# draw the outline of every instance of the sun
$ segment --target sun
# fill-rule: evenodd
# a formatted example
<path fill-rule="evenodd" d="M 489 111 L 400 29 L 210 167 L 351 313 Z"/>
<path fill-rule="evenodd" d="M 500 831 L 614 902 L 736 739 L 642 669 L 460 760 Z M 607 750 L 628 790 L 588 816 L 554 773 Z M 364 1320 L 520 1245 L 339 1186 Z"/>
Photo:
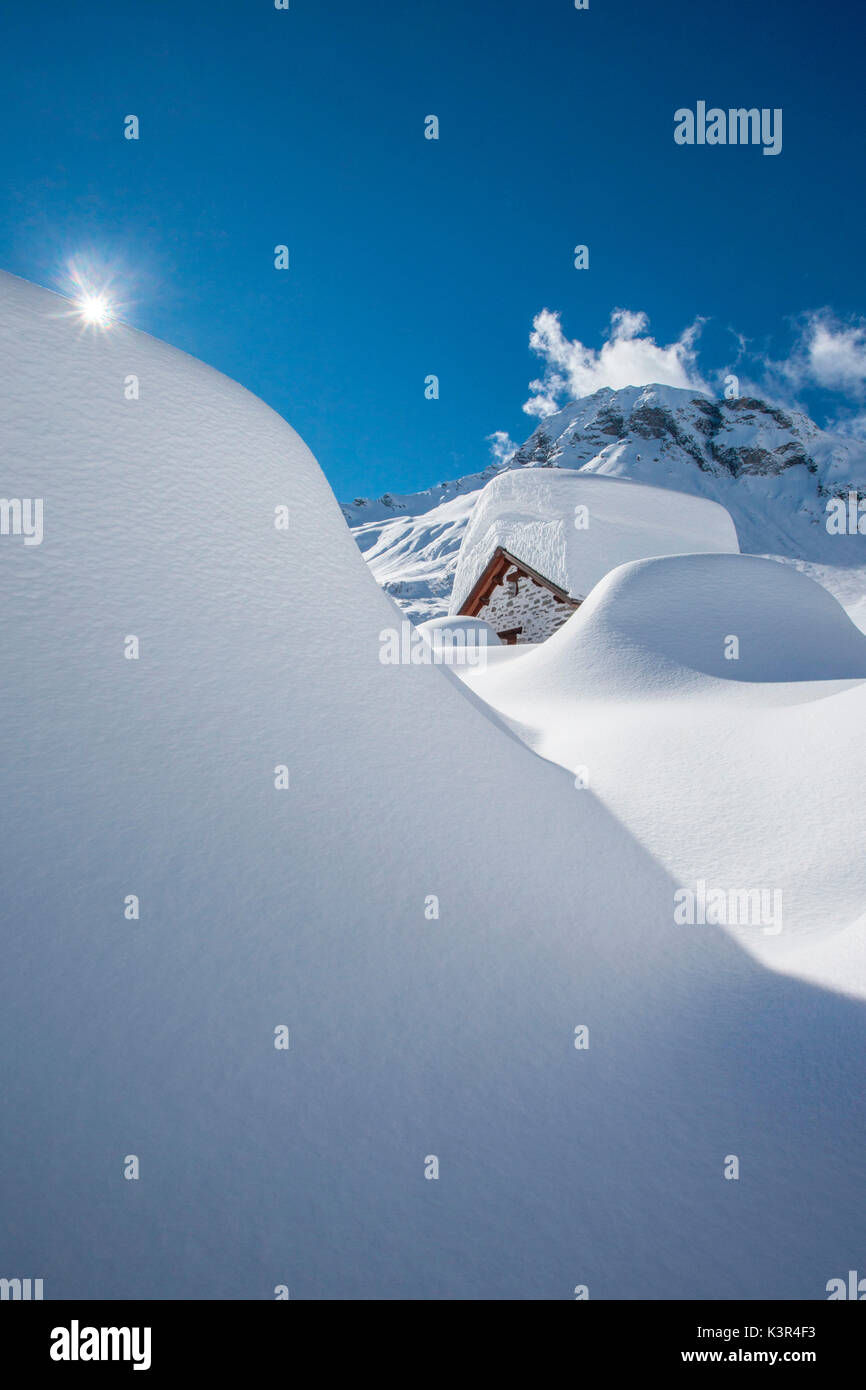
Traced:
<path fill-rule="evenodd" d="M 101 333 L 120 326 L 128 306 L 125 296 L 119 297 L 119 290 L 125 279 L 121 274 L 122 267 L 90 251 L 82 251 L 59 267 L 58 287 L 67 303 L 63 313 L 76 319 L 82 330 Z"/>
<path fill-rule="evenodd" d="M 113 307 L 107 297 L 103 294 L 83 293 L 77 302 L 77 308 L 83 322 L 87 325 L 95 327 L 106 327 L 111 323 L 114 314 Z"/>

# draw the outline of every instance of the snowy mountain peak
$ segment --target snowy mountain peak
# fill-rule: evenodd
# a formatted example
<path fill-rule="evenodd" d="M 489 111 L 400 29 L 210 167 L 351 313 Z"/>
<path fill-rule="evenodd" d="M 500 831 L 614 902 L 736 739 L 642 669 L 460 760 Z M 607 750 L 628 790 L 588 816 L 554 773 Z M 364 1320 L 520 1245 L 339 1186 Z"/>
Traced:
<path fill-rule="evenodd" d="M 605 464 L 628 465 L 627 471 L 649 473 L 646 465 L 693 464 L 710 475 L 724 477 L 748 474 L 778 474 L 797 465 L 817 475 L 834 474 L 826 483 L 842 483 L 866 476 L 866 448 L 860 442 L 824 433 L 803 413 L 783 410 L 763 400 L 747 396 L 721 400 L 679 388 L 653 385 L 641 388 L 603 389 L 546 418 L 513 457 L 512 464 L 581 467 L 597 460 Z M 615 471 L 601 466 L 594 471 Z M 632 467 L 643 462 L 643 471 Z"/>

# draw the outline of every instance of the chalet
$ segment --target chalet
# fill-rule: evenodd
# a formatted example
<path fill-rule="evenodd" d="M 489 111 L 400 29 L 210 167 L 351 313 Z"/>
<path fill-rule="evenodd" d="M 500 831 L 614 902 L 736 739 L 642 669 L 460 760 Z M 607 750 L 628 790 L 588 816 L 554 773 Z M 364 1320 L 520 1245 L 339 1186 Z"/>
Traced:
<path fill-rule="evenodd" d="M 450 615 L 485 621 L 506 645 L 544 642 L 573 615 L 600 580 L 618 566 L 656 556 L 693 553 L 739 552 L 736 530 L 727 509 L 707 498 L 604 475 L 561 469 L 518 468 L 500 473 L 479 493 L 459 551 L 451 602 Z"/>
<path fill-rule="evenodd" d="M 507 645 L 542 641 L 564 623 L 577 608 L 582 600 L 573 598 L 562 588 L 501 546 L 497 546 L 484 570 L 459 609 L 459 615 L 483 619 L 493 627 L 502 643 Z"/>

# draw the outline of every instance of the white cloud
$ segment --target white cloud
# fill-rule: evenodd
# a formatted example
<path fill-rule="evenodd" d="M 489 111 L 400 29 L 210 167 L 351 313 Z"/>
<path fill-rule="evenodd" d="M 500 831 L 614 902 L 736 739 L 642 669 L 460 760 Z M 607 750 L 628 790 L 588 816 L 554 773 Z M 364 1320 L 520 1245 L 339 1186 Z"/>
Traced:
<path fill-rule="evenodd" d="M 862 320 L 849 324 L 840 323 L 827 309 L 807 315 L 802 321 L 799 341 L 787 362 L 774 365 L 797 386 L 814 385 L 860 398 L 866 395 L 866 323 Z"/>
<path fill-rule="evenodd" d="M 518 446 L 509 436 L 507 432 L 502 430 L 498 430 L 487 437 L 487 441 L 490 445 L 490 452 L 493 463 L 498 467 L 504 467 L 510 460 Z"/>
<path fill-rule="evenodd" d="M 709 391 L 697 368 L 696 343 L 704 320 L 698 319 L 672 344 L 661 346 L 648 334 L 649 320 L 645 313 L 619 309 L 612 312 L 608 337 L 599 350 L 589 348 L 578 339 L 570 340 L 563 334 L 559 314 L 545 309 L 535 316 L 529 346 L 545 363 L 542 377 L 530 383 L 531 398 L 523 405 L 524 412 L 544 418 L 554 413 L 570 400 L 591 394 L 603 387 L 618 388 L 654 384 Z"/>
<path fill-rule="evenodd" d="M 866 412 L 862 412 L 856 415 L 837 418 L 828 422 L 828 427 L 836 433 L 866 442 Z"/>

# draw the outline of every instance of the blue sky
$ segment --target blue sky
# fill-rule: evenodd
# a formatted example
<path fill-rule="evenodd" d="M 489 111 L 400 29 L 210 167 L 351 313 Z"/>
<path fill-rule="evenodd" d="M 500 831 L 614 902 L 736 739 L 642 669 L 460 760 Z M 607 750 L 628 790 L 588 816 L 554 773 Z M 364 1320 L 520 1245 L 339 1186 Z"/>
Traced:
<path fill-rule="evenodd" d="M 152 0 L 146 5 L 9 2 L 4 8 L 0 93 L 0 267 L 58 289 L 70 258 L 108 274 L 129 322 L 196 355 L 244 383 L 290 420 L 315 452 L 339 498 L 411 490 L 484 467 L 495 430 L 521 442 L 537 421 L 521 409 L 547 366 L 547 409 L 570 394 L 664 367 L 718 390 L 724 373 L 862 433 L 866 368 L 863 235 L 862 9 L 785 0 L 731 0 L 723 5 L 594 0 L 581 12 L 568 0 L 358 4 L 357 0 L 293 0 L 287 13 L 268 0 Z M 783 108 L 783 150 L 775 158 L 754 147 L 679 147 L 673 142 L 674 110 L 702 100 L 711 105 Z M 541 320 L 547 356 L 530 352 L 532 321 L 545 308 L 560 318 Z M 124 140 L 123 120 L 131 112 L 140 119 L 140 140 Z M 289 246 L 290 270 L 274 270 L 274 246 Z M 590 247 L 590 269 L 573 268 L 573 247 Z M 440 140 L 423 139 L 427 114 L 440 117 Z M 424 381 L 435 372 L 441 398 L 425 400 Z M 599 356 L 618 308 L 618 336 Z M 561 364 L 550 389 L 551 356 Z"/>

